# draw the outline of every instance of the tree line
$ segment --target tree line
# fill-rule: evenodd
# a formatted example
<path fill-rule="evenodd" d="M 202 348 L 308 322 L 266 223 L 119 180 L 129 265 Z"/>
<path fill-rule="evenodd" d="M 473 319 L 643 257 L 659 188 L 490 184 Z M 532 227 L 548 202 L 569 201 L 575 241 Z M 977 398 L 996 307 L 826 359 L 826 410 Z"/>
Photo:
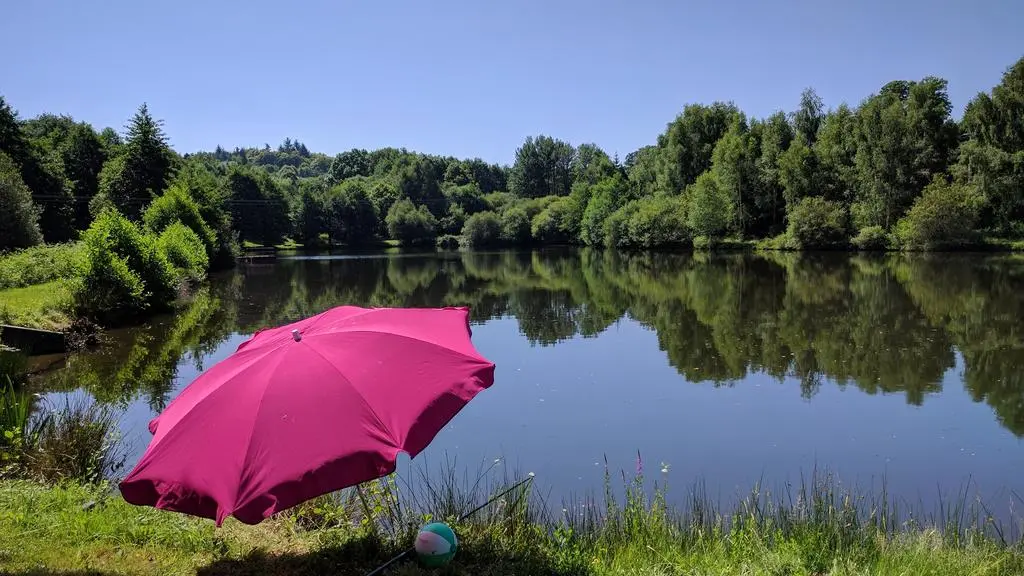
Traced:
<path fill-rule="evenodd" d="M 24 120 L 0 98 L 0 250 L 76 240 L 103 211 L 114 211 L 140 226 L 151 204 L 162 202 L 165 224 L 179 220 L 176 210 L 198 211 L 186 225 L 202 239 L 211 262 L 228 262 L 244 243 L 271 246 L 290 240 L 309 246 L 361 244 L 391 238 L 405 245 L 484 246 L 558 243 L 627 248 L 711 245 L 730 238 L 780 248 L 935 249 L 1024 237 L 1024 57 L 1006 70 L 999 84 L 970 100 L 960 121 L 952 119 L 946 81 L 937 77 L 891 81 L 853 107 L 844 103 L 828 111 L 813 89 L 804 90 L 797 109 L 760 118 L 748 117 L 732 103 L 688 104 L 653 142 L 619 160 L 592 143 L 572 144 L 544 134 L 527 138 L 517 150 L 512 166 L 413 152 L 403 148 L 353 149 L 332 156 L 312 151 L 290 137 L 277 147 L 246 147 L 180 155 L 172 149 L 160 123 L 143 104 L 122 133 L 63 116 L 44 114 Z"/>
<path fill-rule="evenodd" d="M 625 318 L 653 330 L 666 360 L 687 382 L 729 387 L 756 373 L 799 384 L 800 394 L 810 399 L 827 386 L 854 387 L 868 394 L 901 394 L 909 404 L 921 405 L 943 388 L 944 375 L 956 368 L 973 401 L 989 403 L 1002 426 L 1024 438 L 1024 374 L 1019 370 L 1024 354 L 1019 322 L 1023 312 L 1018 287 L 1024 277 L 1024 265 L 1014 258 L 936 257 L 919 254 L 863 254 L 838 259 L 819 254 L 773 252 L 717 255 L 619 251 L 585 248 L 580 250 L 464 251 L 454 258 L 377 258 L 322 260 L 283 260 L 271 268 L 239 269 L 204 287 L 171 322 L 147 324 L 133 331 L 124 344 L 101 355 L 86 355 L 43 379 L 45 390 L 85 389 L 103 402 L 126 402 L 142 393 L 158 411 L 171 395 L 182 358 L 193 358 L 201 371 L 203 359 L 232 335 L 302 318 L 339 304 L 388 307 L 469 306 L 473 324 L 500 318 L 515 318 L 518 333 L 532 344 L 547 346 L 575 338 L 598 336 Z"/>

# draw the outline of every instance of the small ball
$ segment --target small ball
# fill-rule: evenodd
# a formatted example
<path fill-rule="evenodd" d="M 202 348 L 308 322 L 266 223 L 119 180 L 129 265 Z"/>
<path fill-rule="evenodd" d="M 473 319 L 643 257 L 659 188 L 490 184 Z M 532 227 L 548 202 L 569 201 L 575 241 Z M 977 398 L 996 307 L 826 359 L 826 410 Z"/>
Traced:
<path fill-rule="evenodd" d="M 424 566 L 430 568 L 443 566 L 451 561 L 457 551 L 458 543 L 454 532 L 446 523 L 437 522 L 424 525 L 418 533 L 414 546 L 419 561 Z"/>

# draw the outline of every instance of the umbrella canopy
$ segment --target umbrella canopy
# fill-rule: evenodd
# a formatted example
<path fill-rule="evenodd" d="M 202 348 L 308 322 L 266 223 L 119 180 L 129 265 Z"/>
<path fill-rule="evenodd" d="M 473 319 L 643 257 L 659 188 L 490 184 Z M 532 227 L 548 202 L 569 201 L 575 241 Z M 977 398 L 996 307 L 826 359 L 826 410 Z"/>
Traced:
<path fill-rule="evenodd" d="M 313 497 L 393 473 L 399 451 L 415 457 L 469 400 L 493 383 L 494 364 L 482 357 L 471 343 L 467 308 L 413 309 L 342 306 L 285 326 L 259 331 L 230 356 L 209 369 L 188 386 L 148 425 L 153 437 L 144 455 L 118 487 L 127 502 L 215 519 L 218 527 L 229 514 L 249 525 Z"/>

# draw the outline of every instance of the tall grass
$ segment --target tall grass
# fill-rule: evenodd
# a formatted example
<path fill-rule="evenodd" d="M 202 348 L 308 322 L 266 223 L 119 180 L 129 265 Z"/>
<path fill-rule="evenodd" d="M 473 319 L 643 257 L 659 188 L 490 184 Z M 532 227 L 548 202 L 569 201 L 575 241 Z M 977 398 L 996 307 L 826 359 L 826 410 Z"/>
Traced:
<path fill-rule="evenodd" d="M 66 243 L 60 244 L 41 245 L 0 255 L 0 290 L 11 288 L 24 287 L 79 276 L 84 273 L 85 250 L 81 243 Z"/>
<path fill-rule="evenodd" d="M 66 481 L 89 483 L 99 483 L 116 473 L 124 466 L 125 456 L 117 434 L 118 424 L 117 416 L 110 408 L 85 399 L 71 400 L 66 398 L 62 407 L 54 408 L 39 397 L 24 390 L 18 390 L 9 382 L 0 391 L 0 472 L 3 476 L 28 478 L 51 483 Z"/>
<path fill-rule="evenodd" d="M 1009 550 L 1017 568 L 1024 570 L 1024 547 L 1021 542 L 1022 521 L 1010 511 L 1010 520 L 998 520 L 984 504 L 970 498 L 966 489 L 928 514 L 889 495 L 884 483 L 880 490 L 860 492 L 844 488 L 830 474 L 814 471 L 810 476 L 776 494 L 756 484 L 749 494 L 726 508 L 713 502 L 703 482 L 690 487 L 688 500 L 680 507 L 669 506 L 664 482 L 648 483 L 638 454 L 636 475 L 614 474 L 605 466 L 604 493 L 564 501 L 559 515 L 531 483 L 483 508 L 465 521 L 457 517 L 519 480 L 497 461 L 472 477 L 448 461 L 433 474 L 421 471 L 416 481 L 393 476 L 316 499 L 279 515 L 305 530 L 360 530 L 395 546 L 410 544 L 419 525 L 432 521 L 450 522 L 457 532 L 520 555 L 544 555 L 571 571 L 598 562 L 605 565 L 660 562 L 712 553 L 730 559 L 787 549 L 787 562 L 800 569 L 792 573 L 827 574 L 841 563 L 867 567 L 885 561 L 894 548 L 919 540 L 938 550 Z"/>

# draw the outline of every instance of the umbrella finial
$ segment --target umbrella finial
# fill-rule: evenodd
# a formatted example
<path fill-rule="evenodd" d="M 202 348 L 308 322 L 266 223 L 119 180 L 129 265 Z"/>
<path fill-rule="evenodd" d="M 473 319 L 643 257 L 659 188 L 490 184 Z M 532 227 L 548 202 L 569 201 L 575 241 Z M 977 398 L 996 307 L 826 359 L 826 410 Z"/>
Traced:
<path fill-rule="evenodd" d="M 302 337 L 300 333 L 297 329 L 293 329 L 291 332 L 293 339 L 297 342 L 301 341 Z"/>

